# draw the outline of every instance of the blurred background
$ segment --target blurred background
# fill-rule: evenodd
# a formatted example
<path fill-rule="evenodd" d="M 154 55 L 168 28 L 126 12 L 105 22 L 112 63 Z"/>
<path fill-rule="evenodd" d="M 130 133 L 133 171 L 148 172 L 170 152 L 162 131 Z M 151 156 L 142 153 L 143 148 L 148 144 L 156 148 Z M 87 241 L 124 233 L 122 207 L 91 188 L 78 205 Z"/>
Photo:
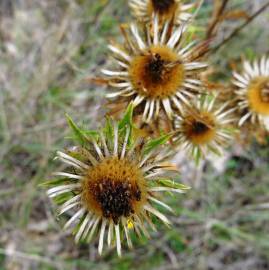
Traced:
<path fill-rule="evenodd" d="M 123 270 L 127 269 L 232 270 L 269 270 L 269 142 L 261 146 L 254 141 L 250 146 L 240 146 L 235 142 L 224 159 L 213 163 L 207 162 L 197 169 L 189 162 L 179 157 L 175 158 L 182 172 L 181 182 L 193 187 L 189 193 L 178 198 L 167 199 L 177 211 L 170 218 L 175 225 L 170 229 L 158 224 L 158 232 L 153 233 L 151 240 L 136 241 L 136 247 L 132 252 L 125 248 L 123 257 L 119 259 L 114 251 L 106 250 L 103 257 L 98 257 L 96 243 L 75 245 L 72 237 L 61 229 L 67 216 L 57 220 L 56 210 L 39 184 L 48 179 L 58 164 L 53 159 L 55 151 L 68 146 L 70 142 L 64 139 L 70 133 L 63 113 L 69 113 L 78 123 L 94 129 L 102 121 L 105 89 L 90 83 L 90 78 L 100 75 L 100 68 L 108 64 L 109 59 L 106 47 L 110 39 L 120 40 L 119 24 L 132 19 L 126 0 L 0 0 L 0 269 L 9 270 L 36 269 L 41 270 L 64 269 L 116 269 Z M 267 10 L 220 50 L 209 57 L 209 63 L 214 64 L 214 70 L 219 74 L 217 80 L 228 84 L 231 63 L 239 63 L 243 54 L 250 58 L 269 52 L 269 10 Z M 256 0 L 231 0 L 228 9 L 242 12 L 251 15 L 268 1 Z M 194 25 L 199 35 L 203 35 L 203 27 L 207 25 L 212 12 L 213 0 L 207 0 L 204 4 Z M 232 16 L 220 27 L 216 44 L 246 20 L 243 16 Z"/>

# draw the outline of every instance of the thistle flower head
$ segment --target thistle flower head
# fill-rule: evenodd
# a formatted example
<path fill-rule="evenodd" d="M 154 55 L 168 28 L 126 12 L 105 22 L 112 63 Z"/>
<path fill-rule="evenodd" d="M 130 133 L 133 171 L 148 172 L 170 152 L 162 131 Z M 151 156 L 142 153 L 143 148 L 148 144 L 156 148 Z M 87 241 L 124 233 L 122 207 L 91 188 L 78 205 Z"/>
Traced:
<path fill-rule="evenodd" d="M 108 78 L 109 84 L 117 90 L 107 95 L 110 98 L 124 99 L 128 101 L 133 101 L 134 105 L 138 111 L 142 111 L 143 117 L 143 121 L 149 123 L 153 118 L 157 119 L 160 111 L 165 112 L 169 119 L 172 119 L 174 111 L 183 111 L 183 107 L 189 103 L 188 99 L 193 97 L 199 92 L 201 83 L 198 74 L 200 70 L 205 68 L 206 64 L 196 60 L 200 50 L 204 49 L 204 46 L 196 46 L 192 48 L 194 42 L 186 44 L 182 41 L 186 29 L 183 25 L 169 32 L 169 22 L 162 27 L 160 27 L 157 17 L 154 17 L 153 31 L 147 26 L 142 38 L 136 25 L 132 24 L 130 28 L 131 33 L 125 33 L 125 46 L 113 45 L 109 46 L 117 66 L 117 70 L 103 70 L 103 72 Z"/>
<path fill-rule="evenodd" d="M 256 60 L 252 64 L 246 60 L 243 64 L 243 70 L 241 74 L 235 72 L 233 73 L 234 77 L 233 83 L 238 89 L 234 92 L 237 96 L 239 109 L 243 115 L 239 122 L 239 126 L 242 126 L 245 122 L 249 120 L 253 124 L 258 123 L 264 123 L 265 119 L 269 117 L 269 59 L 264 56 L 260 61 Z"/>
<path fill-rule="evenodd" d="M 144 235 L 149 237 L 148 226 L 155 229 L 152 217 L 156 217 L 166 224 L 171 224 L 166 216 L 155 207 L 158 205 L 168 210 L 172 209 L 160 199 L 160 192 L 173 192 L 182 193 L 187 188 L 183 185 L 177 184 L 167 176 L 168 171 L 175 168 L 165 161 L 169 154 L 161 145 L 168 140 L 167 136 L 158 139 L 145 141 L 134 138 L 133 127 L 131 123 L 131 108 L 119 123 L 108 121 L 105 128 L 98 132 L 91 132 L 80 130 L 70 118 L 69 122 L 80 145 L 73 148 L 66 152 L 58 152 L 56 157 L 67 165 L 66 171 L 54 173 L 58 178 L 45 184 L 50 187 L 47 193 L 60 204 L 60 215 L 71 210 L 72 216 L 65 225 L 65 229 L 72 227 L 74 230 L 76 243 L 81 240 L 90 241 L 97 233 L 99 238 L 98 252 L 102 254 L 105 236 L 109 246 L 116 245 L 118 254 L 121 255 L 121 243 L 125 237 L 129 247 L 132 247 L 131 234 Z"/>
<path fill-rule="evenodd" d="M 143 22 L 147 22 L 151 19 L 154 14 L 159 16 L 161 22 L 173 20 L 175 25 L 179 25 L 184 22 L 188 21 L 193 15 L 189 12 L 196 4 L 183 4 L 181 0 L 161 0 L 163 1 L 157 0 L 130 0 L 130 6 L 132 10 L 135 17 L 139 20 Z"/>
<path fill-rule="evenodd" d="M 219 107 L 216 101 L 216 96 L 202 96 L 193 107 L 188 109 L 180 116 L 176 116 L 175 121 L 175 136 L 174 140 L 191 154 L 195 159 L 197 163 L 201 157 L 205 157 L 208 153 L 212 152 L 218 155 L 222 155 L 222 146 L 225 146 L 230 139 L 232 139 L 232 130 L 228 125 L 235 120 L 230 116 L 234 109 L 227 109 L 229 103 L 226 103 Z"/>

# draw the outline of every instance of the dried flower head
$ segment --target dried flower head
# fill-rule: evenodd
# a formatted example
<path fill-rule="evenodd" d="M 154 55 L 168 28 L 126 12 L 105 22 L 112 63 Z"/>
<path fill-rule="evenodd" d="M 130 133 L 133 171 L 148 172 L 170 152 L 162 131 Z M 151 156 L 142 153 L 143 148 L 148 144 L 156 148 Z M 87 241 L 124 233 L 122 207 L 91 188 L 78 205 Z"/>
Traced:
<path fill-rule="evenodd" d="M 140 35 L 137 26 L 132 24 L 130 28 L 133 35 L 130 36 L 126 33 L 125 37 L 126 41 L 123 48 L 119 45 L 110 45 L 109 48 L 113 53 L 114 60 L 118 66 L 117 70 L 103 70 L 103 72 L 108 78 L 109 84 L 118 90 L 110 94 L 106 95 L 111 98 L 118 98 L 115 102 L 121 99 L 125 99 L 129 102 L 133 100 L 136 110 L 142 111 L 144 122 L 151 122 L 153 118 L 157 119 L 160 111 L 164 111 L 170 120 L 172 118 L 174 110 L 182 112 L 185 105 L 189 103 L 188 99 L 193 98 L 201 88 L 198 73 L 207 66 L 205 63 L 197 62 L 196 58 L 203 46 L 196 46 L 190 49 L 196 42 L 187 43 L 184 47 L 182 41 L 186 28 L 185 26 L 181 26 L 169 32 L 169 23 L 165 23 L 164 27 L 159 27 L 158 18 L 154 17 L 153 32 L 147 27 L 144 33 L 144 40 Z"/>
<path fill-rule="evenodd" d="M 239 88 L 234 92 L 237 96 L 239 109 L 243 115 L 239 122 L 239 126 L 241 126 L 248 120 L 250 120 L 252 124 L 261 123 L 259 124 L 264 124 L 265 120 L 269 117 L 269 59 L 264 56 L 260 61 L 257 60 L 252 64 L 246 60 L 243 64 L 244 68 L 242 74 L 235 72 L 233 73 L 234 77 L 234 85 Z"/>
<path fill-rule="evenodd" d="M 135 17 L 139 20 L 143 22 L 149 22 L 153 15 L 158 15 L 161 22 L 172 20 L 175 25 L 179 25 L 184 22 L 188 21 L 192 16 L 190 10 L 196 5 L 192 3 L 190 4 L 186 4 L 182 3 L 182 0 L 161 0 L 163 1 L 157 0 L 130 0 L 130 6 L 132 10 Z"/>
<path fill-rule="evenodd" d="M 65 229 L 70 227 L 74 228 L 76 242 L 83 240 L 89 242 L 95 234 L 99 235 L 98 252 L 102 253 L 105 235 L 109 246 L 116 244 L 118 254 L 121 255 L 121 243 L 125 235 L 129 247 L 133 247 L 130 235 L 134 232 L 139 236 L 144 235 L 149 237 L 147 227 L 155 228 L 152 217 L 156 217 L 166 224 L 171 224 L 166 216 L 154 207 L 158 205 L 168 210 L 172 209 L 160 199 L 160 192 L 173 192 L 182 193 L 187 188 L 183 185 L 171 181 L 167 175 L 168 171 L 174 170 L 173 166 L 165 162 L 168 154 L 160 145 L 168 140 L 168 135 L 155 140 L 146 141 L 135 139 L 131 119 L 131 108 L 120 123 L 108 121 L 105 128 L 99 132 L 87 132 L 79 129 L 70 118 L 69 122 L 80 145 L 66 152 L 57 152 L 57 158 L 66 164 L 68 168 L 63 172 L 54 173 L 58 178 L 48 183 L 49 189 L 47 193 L 51 198 L 55 198 L 60 205 L 60 215 L 73 209 L 72 216 L 65 225 Z"/>
<path fill-rule="evenodd" d="M 235 120 L 230 116 L 235 109 L 227 109 L 229 103 L 226 103 L 221 106 L 216 102 L 216 96 L 204 96 L 197 100 L 197 105 L 188 109 L 180 116 L 175 116 L 175 136 L 174 140 L 182 147 L 188 151 L 195 159 L 197 163 L 201 157 L 205 157 L 210 152 L 220 155 L 223 153 L 222 147 L 226 145 L 228 141 L 232 139 L 232 129 L 229 125 Z"/>

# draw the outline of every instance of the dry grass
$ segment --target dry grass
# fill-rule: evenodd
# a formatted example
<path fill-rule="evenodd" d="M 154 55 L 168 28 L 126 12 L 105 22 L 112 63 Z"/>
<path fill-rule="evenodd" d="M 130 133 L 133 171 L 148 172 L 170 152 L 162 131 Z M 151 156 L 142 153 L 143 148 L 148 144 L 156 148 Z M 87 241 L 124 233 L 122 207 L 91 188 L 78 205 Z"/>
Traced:
<path fill-rule="evenodd" d="M 174 206 L 179 205 L 177 213 L 181 215 L 171 217 L 175 224 L 174 228 L 168 231 L 161 225 L 158 233 L 153 234 L 152 239 L 138 242 L 133 252 L 126 250 L 123 259 L 118 259 L 113 252 L 109 251 L 101 259 L 97 254 L 96 245 L 75 245 L 71 236 L 61 230 L 62 219 L 57 223 L 55 212 L 44 191 L 37 186 L 49 177 L 56 164 L 52 160 L 55 150 L 63 147 L 69 142 L 62 139 L 69 134 L 64 115 L 65 111 L 78 121 L 88 127 L 96 127 L 104 114 L 102 109 L 104 89 L 89 84 L 88 78 L 98 74 L 100 66 L 106 65 L 106 46 L 108 38 L 116 38 L 119 34 L 118 23 L 129 17 L 124 0 L 110 1 L 69 1 L 5 0 L 0 2 L 0 168 L 0 269 L 12 270 L 20 269 L 167 269 L 256 270 L 269 269 L 269 190 L 268 147 L 261 147 L 255 144 L 248 149 L 239 149 L 235 147 L 218 173 L 209 162 L 197 169 L 178 156 L 177 160 L 182 169 L 182 180 L 195 188 L 182 199 L 182 204 L 172 200 Z M 251 57 L 268 51 L 268 39 L 269 33 L 264 23 L 268 18 L 262 16 L 232 41 L 216 55 L 211 56 L 211 62 L 217 63 L 220 79 L 225 81 L 228 75 L 229 58 L 236 62 L 244 52 Z M 233 8 L 240 7 L 250 12 L 258 9 L 264 1 L 253 1 L 248 2 L 237 0 L 231 0 Z M 197 27 L 204 24 L 211 9 L 212 1 L 207 1 L 198 18 Z M 239 22 L 231 20 L 222 27 L 220 39 Z"/>

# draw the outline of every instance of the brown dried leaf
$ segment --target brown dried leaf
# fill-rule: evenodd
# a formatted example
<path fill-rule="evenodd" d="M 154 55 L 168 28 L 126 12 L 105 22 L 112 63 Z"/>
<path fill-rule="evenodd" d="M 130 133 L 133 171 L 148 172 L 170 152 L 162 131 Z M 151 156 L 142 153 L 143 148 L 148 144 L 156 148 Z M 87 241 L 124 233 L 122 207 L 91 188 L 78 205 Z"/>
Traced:
<path fill-rule="evenodd" d="M 221 21 L 228 20 L 237 20 L 244 19 L 248 20 L 250 17 L 246 11 L 240 10 L 231 10 L 229 11 L 228 11 L 222 16 Z"/>
<path fill-rule="evenodd" d="M 85 80 L 90 83 L 94 83 L 94 84 L 103 86 L 105 85 L 106 87 L 109 83 L 109 81 L 110 80 L 106 79 L 100 77 L 90 78 L 91 77 L 85 79 Z"/>

